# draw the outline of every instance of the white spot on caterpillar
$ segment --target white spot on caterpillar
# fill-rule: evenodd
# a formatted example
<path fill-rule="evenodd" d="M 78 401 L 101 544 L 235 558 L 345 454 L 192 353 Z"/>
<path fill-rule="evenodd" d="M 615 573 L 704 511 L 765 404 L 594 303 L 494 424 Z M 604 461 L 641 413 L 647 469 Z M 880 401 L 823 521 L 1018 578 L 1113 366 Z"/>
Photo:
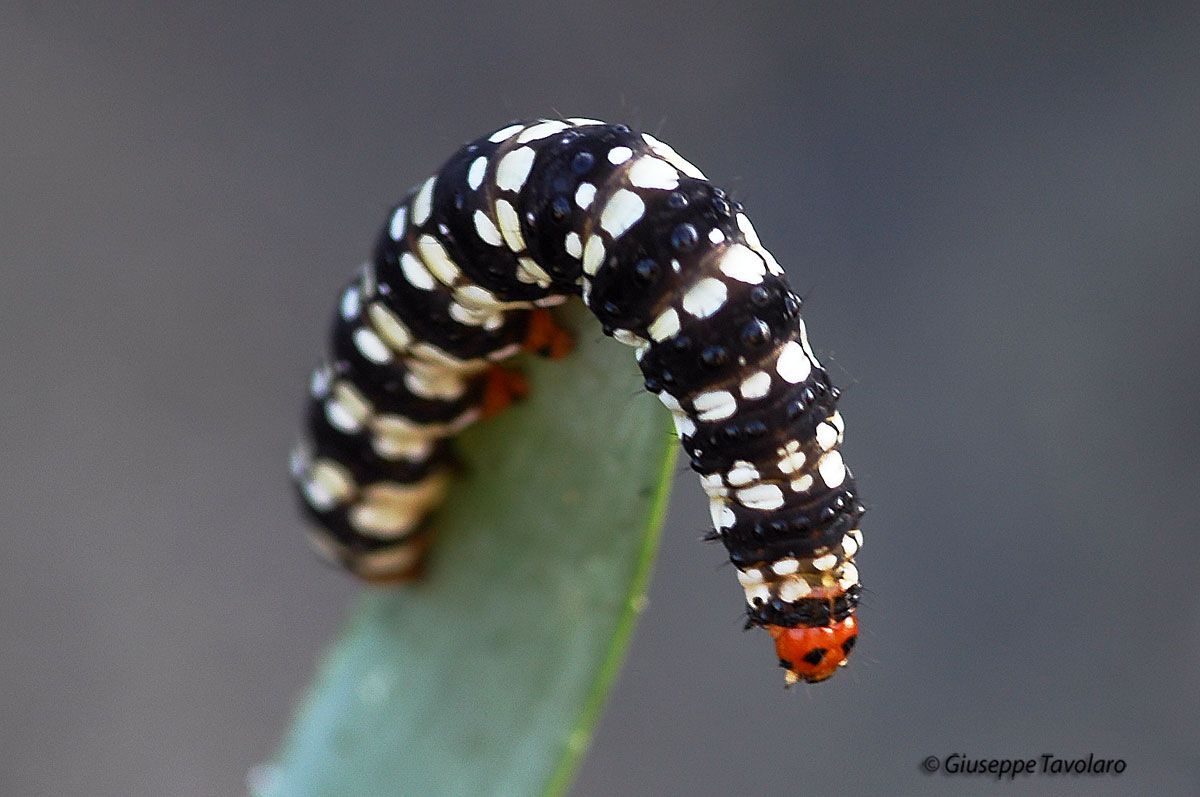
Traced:
<path fill-rule="evenodd" d="M 678 400 L 672 395 L 664 390 L 659 393 L 658 397 L 661 403 L 670 411 L 677 414 L 682 413 L 682 408 Z"/>
<path fill-rule="evenodd" d="M 379 301 L 370 303 L 367 310 L 368 316 L 376 331 L 391 348 L 398 352 L 404 351 L 413 342 L 413 335 L 407 327 L 392 311 Z"/>
<path fill-rule="evenodd" d="M 791 384 L 796 384 L 805 380 L 811 372 L 811 365 L 801 345 L 795 341 L 790 341 L 783 346 L 777 361 L 776 369 L 780 376 L 785 381 Z"/>
<path fill-rule="evenodd" d="M 362 306 L 360 299 L 358 286 L 350 286 L 342 295 L 341 308 L 342 318 L 349 320 L 354 320 Z"/>
<path fill-rule="evenodd" d="M 737 500 L 747 508 L 763 510 L 773 510 L 782 507 L 784 503 L 783 491 L 776 484 L 760 484 L 754 486 L 738 490 L 736 494 Z"/>
<path fill-rule="evenodd" d="M 604 125 L 605 123 L 599 120 L 581 117 L 577 117 L 566 119 L 570 124 L 576 126 L 585 126 Z"/>
<path fill-rule="evenodd" d="M 710 515 L 715 529 L 720 529 L 729 528 L 733 526 L 736 520 L 733 510 L 722 500 L 710 500 Z"/>
<path fill-rule="evenodd" d="M 357 349 L 365 358 L 378 365 L 386 365 L 392 361 L 392 353 L 377 334 L 372 329 L 365 327 L 359 327 L 353 331 L 353 341 Z"/>
<path fill-rule="evenodd" d="M 836 488 L 844 482 L 847 472 L 840 452 L 833 450 L 823 455 L 817 464 L 818 471 L 824 483 L 830 488 Z"/>
<path fill-rule="evenodd" d="M 526 126 L 518 124 L 502 128 L 488 136 L 488 140 L 494 144 L 498 144 L 502 141 L 506 141 L 511 138 L 519 130 Z"/>
<path fill-rule="evenodd" d="M 793 491 L 799 493 L 805 492 L 810 489 L 813 484 L 813 477 L 809 474 L 804 474 L 799 478 L 791 481 L 790 486 Z"/>
<path fill-rule="evenodd" d="M 510 250 L 514 252 L 519 252 L 525 249 L 525 244 L 521 230 L 519 218 L 512 204 L 502 198 L 495 203 L 496 214 L 499 220 L 501 233 L 505 242 Z"/>
<path fill-rule="evenodd" d="M 466 384 L 459 374 L 430 366 L 415 360 L 409 360 L 403 380 L 407 390 L 420 397 L 433 400 L 452 401 L 461 398 L 466 390 Z"/>
<path fill-rule="evenodd" d="M 752 224 L 746 215 L 738 213 L 736 217 L 737 224 L 750 247 L 762 257 L 768 271 L 776 275 L 782 275 L 784 271 L 771 253 L 764 248 Z"/>
<path fill-rule="evenodd" d="M 439 501 L 444 493 L 447 481 L 444 473 L 436 473 L 412 484 L 393 482 L 378 482 L 363 489 L 358 503 L 350 512 L 351 523 L 362 533 L 382 539 L 392 539 L 408 534 L 430 507 Z"/>
<path fill-rule="evenodd" d="M 329 392 L 332 375 L 329 366 L 326 364 L 315 369 L 312 374 L 310 381 L 310 393 L 313 398 L 320 399 L 324 398 Z"/>
<path fill-rule="evenodd" d="M 463 325 L 476 326 L 486 326 L 489 320 L 495 313 L 466 306 L 456 301 L 451 301 L 448 306 L 448 315 L 455 321 Z"/>
<path fill-rule="evenodd" d="M 581 258 L 583 249 L 581 239 L 578 233 L 571 232 L 566 235 L 564 243 L 564 248 L 567 254 L 577 259 Z"/>
<path fill-rule="evenodd" d="M 618 146 L 608 150 L 607 159 L 612 165 L 619 165 L 625 162 L 631 158 L 633 153 L 629 147 L 623 146 Z"/>
<path fill-rule="evenodd" d="M 417 248 L 422 259 L 431 273 L 446 286 L 452 286 L 462 275 L 457 265 L 449 256 L 441 242 L 432 236 L 427 234 L 420 236 L 417 241 Z"/>
<path fill-rule="evenodd" d="M 433 290 L 436 284 L 432 275 L 422 262 L 410 252 L 405 252 L 401 255 L 400 262 L 403 275 L 410 284 L 419 289 L 426 290 Z"/>
<path fill-rule="evenodd" d="M 360 576 L 371 577 L 386 576 L 392 574 L 404 573 L 417 564 L 421 553 L 420 547 L 410 543 L 387 548 L 366 553 L 358 554 L 354 564 L 354 569 Z"/>
<path fill-rule="evenodd" d="M 842 544 L 843 553 L 846 558 L 854 557 L 859 548 L 859 544 L 849 533 L 843 537 Z"/>
<path fill-rule="evenodd" d="M 519 280 L 535 283 L 542 287 L 546 287 L 550 285 L 551 279 L 548 273 L 544 271 L 540 265 L 533 259 L 528 257 L 520 257 L 518 260 L 518 271 L 517 276 Z"/>
<path fill-rule="evenodd" d="M 475 229 L 481 240 L 490 245 L 494 246 L 498 246 L 502 244 L 502 240 L 498 229 L 489 217 L 481 209 L 475 209 L 473 216 L 473 220 Z"/>
<path fill-rule="evenodd" d="M 406 207 L 402 206 L 395 211 L 390 221 L 389 228 L 389 234 L 393 241 L 399 241 L 404 235 L 406 230 L 407 214 Z"/>
<path fill-rule="evenodd" d="M 763 572 L 757 568 L 751 568 L 744 571 L 738 571 L 736 576 L 740 584 L 745 588 L 752 587 L 764 583 Z"/>
<path fill-rule="evenodd" d="M 647 341 L 631 331 L 626 329 L 617 328 L 613 330 L 613 336 L 615 340 L 625 345 L 637 347 L 645 345 Z"/>
<path fill-rule="evenodd" d="M 736 244 L 727 248 L 723 254 L 719 263 L 719 270 L 727 277 L 749 284 L 755 285 L 761 283 L 766 271 L 763 260 L 750 248 L 741 244 Z"/>
<path fill-rule="evenodd" d="M 676 414 L 672 416 L 677 433 L 681 438 L 686 437 L 690 437 L 695 434 L 697 427 L 690 417 L 684 414 Z"/>
<path fill-rule="evenodd" d="M 525 143 L 541 139 L 549 136 L 568 127 L 566 123 L 555 121 L 545 121 L 534 125 L 524 130 L 517 138 L 517 143 Z"/>
<path fill-rule="evenodd" d="M 859 574 L 855 565 L 849 561 L 843 564 L 838 583 L 838 587 L 843 591 L 848 591 L 858 583 L 859 579 Z"/>
<path fill-rule="evenodd" d="M 594 234 L 589 237 L 584 249 L 582 266 L 585 274 L 591 275 L 595 275 L 598 271 L 603 261 L 605 253 L 604 243 L 599 236 Z"/>
<path fill-rule="evenodd" d="M 511 191 L 519 191 L 523 186 L 530 172 L 536 153 L 532 147 L 521 147 L 504 155 L 497 167 L 495 178 L 496 185 L 502 190 Z"/>
<path fill-rule="evenodd" d="M 361 504 L 353 507 L 349 513 L 349 522 L 356 531 L 363 535 L 379 539 L 395 539 L 405 536 L 413 530 L 421 518 L 420 514 L 411 508 L 382 504 Z"/>
<path fill-rule="evenodd" d="M 704 318 L 710 316 L 716 312 L 725 304 L 727 297 L 727 287 L 718 279 L 709 277 L 701 280 L 691 287 L 684 295 L 682 303 L 685 311 L 698 318 Z"/>
<path fill-rule="evenodd" d="M 436 175 L 426 180 L 417 194 L 412 203 L 413 222 L 417 225 L 423 225 L 429 218 L 431 211 L 432 195 L 436 179 Z"/>
<path fill-rule="evenodd" d="M 473 190 L 477 190 L 482 183 L 487 169 L 488 162 L 486 157 L 480 156 L 475 159 L 471 164 L 468 170 L 467 181 L 469 187 Z"/>
<path fill-rule="evenodd" d="M 796 450 L 789 450 L 784 453 L 778 463 L 778 468 L 782 474 L 790 474 L 799 471 L 804 465 L 806 461 L 806 457 L 805 453 L 797 448 Z"/>
<path fill-rule="evenodd" d="M 698 179 L 706 179 L 704 175 L 699 169 L 682 157 L 671 147 L 647 133 L 643 133 L 642 138 L 650 147 L 655 154 L 672 164 L 681 172 L 688 176 Z"/>
<path fill-rule="evenodd" d="M 808 339 L 806 326 L 802 318 L 798 322 L 800 342 L 810 361 L 814 364 L 819 366 L 819 362 L 812 349 Z"/>
<path fill-rule="evenodd" d="M 741 460 L 735 461 L 732 468 L 727 474 L 726 479 L 731 486 L 738 487 L 742 487 L 757 481 L 761 478 L 761 474 L 753 464 L 747 461 Z"/>
<path fill-rule="evenodd" d="M 673 190 L 678 187 L 679 183 L 677 170 L 665 161 L 651 156 L 641 156 L 629 167 L 628 176 L 630 184 L 637 188 L 664 190 Z"/>
<path fill-rule="evenodd" d="M 737 411 L 737 402 L 733 395 L 726 390 L 704 392 L 695 397 L 693 404 L 698 420 L 706 422 L 725 419 L 732 416 Z"/>
<path fill-rule="evenodd" d="M 839 411 L 835 411 L 831 417 L 827 421 L 836 428 L 839 436 L 838 439 L 840 443 L 844 435 L 845 427 L 844 420 Z"/>
<path fill-rule="evenodd" d="M 718 228 L 714 228 L 708 232 L 708 240 L 714 245 L 719 245 L 725 241 L 725 234 Z"/>
<path fill-rule="evenodd" d="M 348 382 L 338 380 L 333 386 L 332 395 L 325 403 L 326 417 L 333 426 L 348 434 L 354 434 L 361 430 L 370 417 L 372 410 L 371 405 L 358 389 Z"/>
<path fill-rule="evenodd" d="M 350 473 L 346 468 L 333 460 L 323 458 L 315 461 L 309 471 L 308 479 L 300 484 L 308 503 L 319 511 L 328 511 L 338 504 L 349 500 L 355 491 L 356 486 Z"/>
<path fill-rule="evenodd" d="M 838 441 L 838 430 L 832 425 L 826 422 L 822 422 L 816 427 L 815 434 L 818 445 L 824 450 L 828 450 L 834 447 Z"/>
<path fill-rule="evenodd" d="M 375 453 L 382 458 L 392 461 L 422 462 L 430 456 L 434 447 L 433 441 L 426 438 L 404 437 L 395 437 L 384 433 L 380 433 L 371 438 L 371 446 Z"/>
<path fill-rule="evenodd" d="M 835 554 L 831 553 L 812 559 L 812 565 L 815 570 L 823 572 L 831 570 L 837 564 L 837 558 Z"/>
<path fill-rule="evenodd" d="M 755 606 L 760 605 L 770 599 L 770 592 L 768 587 L 764 583 L 745 590 L 746 599 L 749 606 Z"/>
<path fill-rule="evenodd" d="M 770 389 L 771 381 L 770 375 L 763 371 L 757 371 L 744 379 L 740 384 L 739 391 L 743 398 L 750 399 L 761 399 L 768 395 Z"/>
<path fill-rule="evenodd" d="M 736 222 L 751 248 L 758 249 L 763 247 L 754 227 L 749 219 L 745 214 L 739 213 L 736 217 Z"/>
<path fill-rule="evenodd" d="M 465 284 L 455 289 L 455 298 L 465 305 L 485 310 L 500 308 L 506 305 L 494 293 L 480 286 L 473 284 Z"/>
<path fill-rule="evenodd" d="M 585 210 L 589 208 L 596 194 L 596 187 L 594 184 L 583 182 L 577 188 L 575 195 L 575 201 L 578 207 Z"/>
<path fill-rule="evenodd" d="M 779 588 L 779 598 L 785 602 L 792 603 L 805 597 L 810 594 L 812 590 L 809 584 L 801 578 L 790 578 L 782 583 Z"/>
<path fill-rule="evenodd" d="M 719 498 L 728 496 L 729 491 L 725 486 L 719 473 L 713 473 L 701 476 L 700 480 L 702 488 L 711 498 Z"/>
<path fill-rule="evenodd" d="M 627 189 L 620 189 L 610 198 L 600 216 L 600 227 L 614 238 L 619 237 L 643 216 L 645 208 L 643 200 L 635 193 Z"/>
<path fill-rule="evenodd" d="M 648 328 L 648 332 L 652 340 L 656 342 L 669 338 L 679 332 L 680 328 L 680 321 L 677 311 L 673 308 L 668 308 L 656 318 Z"/>
<path fill-rule="evenodd" d="M 784 576 L 796 573 L 799 569 L 799 561 L 793 557 L 788 557 L 776 561 L 772 564 L 771 568 L 776 575 Z"/>

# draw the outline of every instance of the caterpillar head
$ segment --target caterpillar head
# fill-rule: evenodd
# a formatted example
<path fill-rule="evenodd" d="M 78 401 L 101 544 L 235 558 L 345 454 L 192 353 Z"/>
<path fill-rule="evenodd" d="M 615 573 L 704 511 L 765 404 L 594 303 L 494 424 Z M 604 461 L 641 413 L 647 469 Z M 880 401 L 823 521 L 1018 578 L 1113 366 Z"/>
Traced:
<path fill-rule="evenodd" d="M 791 628 L 767 624 L 766 628 L 774 639 L 780 665 L 786 669 L 785 680 L 788 686 L 802 680 L 809 683 L 820 682 L 832 676 L 840 666 L 844 666 L 857 638 L 857 621 L 852 615 L 841 621 L 825 627 L 796 626 Z"/>

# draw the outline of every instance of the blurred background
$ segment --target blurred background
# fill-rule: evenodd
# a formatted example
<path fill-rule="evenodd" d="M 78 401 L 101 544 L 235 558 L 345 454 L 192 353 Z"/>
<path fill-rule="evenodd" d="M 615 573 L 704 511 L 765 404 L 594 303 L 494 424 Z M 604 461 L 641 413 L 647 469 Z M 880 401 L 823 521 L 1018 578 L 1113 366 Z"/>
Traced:
<path fill-rule="evenodd" d="M 814 346 L 845 390 L 846 454 L 866 500 L 863 635 L 851 667 L 827 684 L 785 692 L 761 640 L 740 632 L 740 594 L 720 551 L 697 541 L 709 518 L 693 475 L 681 472 L 645 617 L 573 794 L 929 793 L 995 789 L 993 781 L 922 774 L 925 756 L 1124 758 L 1122 776 L 1022 778 L 1022 793 L 1194 793 L 1200 789 L 1200 604 L 1196 591 L 1200 474 L 1200 11 L 1195 4 L 931 3 L 896 7 L 782 3 L 352 3 L 16 3 L 0 9 L 0 341 L 0 529 L 0 793 L 7 795 L 216 795 L 242 792 L 247 770 L 274 752 L 299 694 L 359 588 L 317 562 L 302 539 L 284 463 L 337 288 L 366 254 L 390 203 L 433 171 L 459 144 L 517 118 L 579 114 L 632 124 L 662 137 L 741 201 L 803 296 Z"/>

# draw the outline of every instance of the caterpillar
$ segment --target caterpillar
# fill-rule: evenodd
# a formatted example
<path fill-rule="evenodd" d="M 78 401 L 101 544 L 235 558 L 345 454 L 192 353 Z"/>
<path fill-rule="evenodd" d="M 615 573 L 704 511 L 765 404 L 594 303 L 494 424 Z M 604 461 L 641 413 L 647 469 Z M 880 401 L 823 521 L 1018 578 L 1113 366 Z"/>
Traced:
<path fill-rule="evenodd" d="M 845 664 L 859 632 L 854 614 L 861 590 L 853 558 L 863 542 L 858 522 L 865 511 L 839 449 L 845 428 L 837 406 L 839 395 L 809 344 L 797 297 L 774 257 L 763 247 L 743 208 L 670 147 L 648 134 L 590 119 L 540 120 L 512 124 L 464 146 L 390 212 L 370 259 L 340 294 L 327 359 L 311 376 L 305 438 L 292 453 L 291 469 L 305 513 L 315 523 L 314 542 L 322 553 L 369 582 L 403 581 L 417 576 L 429 540 L 424 521 L 443 496 L 449 478 L 452 436 L 481 417 L 497 412 L 526 390 L 519 374 L 499 364 L 522 348 L 562 357 L 571 343 L 545 309 L 579 294 L 609 336 L 634 348 L 646 385 L 672 413 L 679 438 L 709 498 L 714 529 L 707 538 L 723 542 L 746 597 L 746 627 L 763 627 L 772 636 L 786 683 L 823 681 Z"/>

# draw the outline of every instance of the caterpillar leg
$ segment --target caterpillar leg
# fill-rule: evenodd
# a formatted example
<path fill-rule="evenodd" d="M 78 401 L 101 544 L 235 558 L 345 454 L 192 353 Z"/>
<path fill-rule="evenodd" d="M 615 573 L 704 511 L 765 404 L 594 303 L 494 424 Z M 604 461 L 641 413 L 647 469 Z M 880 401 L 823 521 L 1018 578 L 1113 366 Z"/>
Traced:
<path fill-rule="evenodd" d="M 543 308 L 536 308 L 530 311 L 529 324 L 523 346 L 527 350 L 553 360 L 562 359 L 574 349 L 574 336 L 556 323 L 549 311 Z"/>
<path fill-rule="evenodd" d="M 482 417 L 489 418 L 497 415 L 517 400 L 523 399 L 529 392 L 529 385 L 521 371 L 494 364 L 487 369 L 484 377 L 485 381 L 481 405 Z"/>

